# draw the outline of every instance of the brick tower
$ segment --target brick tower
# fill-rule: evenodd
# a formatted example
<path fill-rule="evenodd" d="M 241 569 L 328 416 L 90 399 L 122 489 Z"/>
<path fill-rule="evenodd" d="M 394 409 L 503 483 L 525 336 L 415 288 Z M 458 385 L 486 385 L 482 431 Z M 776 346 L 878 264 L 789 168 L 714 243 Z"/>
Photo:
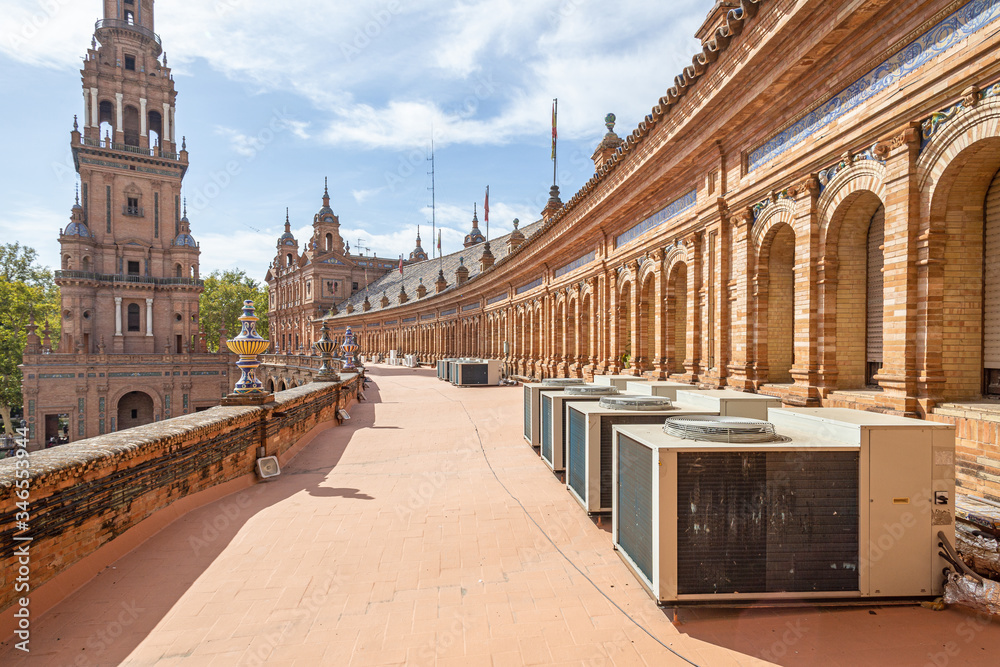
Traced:
<path fill-rule="evenodd" d="M 29 340 L 25 356 L 24 379 L 25 415 L 40 427 L 32 429 L 33 441 L 48 442 L 55 434 L 71 440 L 135 426 L 216 404 L 226 392 L 226 356 L 205 354 L 199 333 L 198 306 L 203 284 L 199 277 L 199 248 L 192 235 L 180 189 L 189 158 L 183 140 L 178 151 L 175 123 L 176 92 L 159 36 L 154 32 L 154 0 L 104 0 L 104 18 L 99 20 L 81 72 L 84 102 L 82 120 L 75 118 L 70 143 L 81 185 L 68 226 L 60 232 L 61 270 L 55 274 L 62 298 L 62 336 L 48 352 Z"/>

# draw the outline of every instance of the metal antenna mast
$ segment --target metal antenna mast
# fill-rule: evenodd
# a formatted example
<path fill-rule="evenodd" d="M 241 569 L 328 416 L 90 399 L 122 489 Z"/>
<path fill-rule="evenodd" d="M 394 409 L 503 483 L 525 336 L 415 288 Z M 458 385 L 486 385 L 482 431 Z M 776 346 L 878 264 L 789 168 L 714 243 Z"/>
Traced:
<path fill-rule="evenodd" d="M 431 170 L 429 173 L 430 177 L 431 175 L 432 185 L 430 189 L 432 193 L 432 235 L 431 239 L 433 244 L 432 249 L 432 257 L 433 259 L 434 248 L 437 242 L 436 237 L 436 195 L 435 172 L 434 142 L 433 137 L 433 129 L 432 129 L 431 152 L 430 158 L 428 159 L 431 164 Z"/>

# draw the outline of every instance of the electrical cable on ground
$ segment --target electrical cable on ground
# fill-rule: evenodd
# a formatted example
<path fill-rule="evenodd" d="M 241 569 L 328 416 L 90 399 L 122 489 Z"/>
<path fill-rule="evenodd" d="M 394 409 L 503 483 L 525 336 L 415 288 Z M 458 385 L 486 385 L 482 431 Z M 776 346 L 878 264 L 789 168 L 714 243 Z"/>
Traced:
<path fill-rule="evenodd" d="M 473 428 L 485 461 L 495 479 L 511 499 L 515 501 L 527 517 L 565 561 L 585 579 L 590 583 L 593 588 L 633 624 L 666 650 L 688 664 L 697 667 L 701 667 L 663 642 L 618 604 L 585 573 L 557 544 L 526 508 L 517 496 L 513 494 L 499 477 L 488 457 L 478 427 L 467 410 L 463 402 L 450 398 L 435 388 L 434 391 L 440 395 L 446 400 L 459 403 Z"/>

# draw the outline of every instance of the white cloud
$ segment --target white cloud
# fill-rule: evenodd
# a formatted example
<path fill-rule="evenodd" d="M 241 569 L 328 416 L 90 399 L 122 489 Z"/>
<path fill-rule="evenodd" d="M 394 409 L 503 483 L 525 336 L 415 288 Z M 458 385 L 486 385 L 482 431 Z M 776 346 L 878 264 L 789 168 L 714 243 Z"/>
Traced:
<path fill-rule="evenodd" d="M 191 59 L 201 58 L 232 79 L 249 83 L 263 92 L 290 91 L 307 99 L 326 120 L 318 135 L 327 144 L 346 147 L 424 147 L 432 124 L 440 144 L 499 145 L 521 138 L 546 136 L 551 98 L 560 98 L 560 134 L 569 138 L 599 136 L 604 113 L 615 110 L 627 133 L 651 108 L 698 47 L 692 35 L 711 5 L 710 0 L 687 0 L 665 3 L 624 0 L 613 5 L 592 0 L 539 0 L 529 3 L 506 0 L 468 0 L 446 4 L 424 0 L 368 0 L 350 3 L 302 0 L 293 7 L 265 0 L 219 0 L 215 2 L 157 5 L 157 30 L 166 34 L 175 74 L 182 75 Z M 0 29 L 0 52 L 22 62 L 51 67 L 76 67 L 88 41 L 99 2 L 5 0 L 7 17 Z M 308 139 L 307 124 L 296 122 L 289 129 L 301 139 Z"/>
<path fill-rule="evenodd" d="M 367 200 L 383 191 L 385 187 L 379 187 L 379 188 L 352 190 L 352 195 L 357 204 L 362 204 Z"/>

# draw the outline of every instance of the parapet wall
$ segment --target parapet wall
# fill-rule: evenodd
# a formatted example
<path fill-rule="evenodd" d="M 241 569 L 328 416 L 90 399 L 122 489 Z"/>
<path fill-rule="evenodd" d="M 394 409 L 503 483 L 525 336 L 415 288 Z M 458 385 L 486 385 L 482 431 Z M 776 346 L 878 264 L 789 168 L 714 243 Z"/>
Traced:
<path fill-rule="evenodd" d="M 178 501 L 231 482 L 253 483 L 258 447 L 285 462 L 302 437 L 321 424 L 334 421 L 336 409 L 347 407 L 355 400 L 361 379 L 356 375 L 345 375 L 342 383 L 315 383 L 277 393 L 274 402 L 258 407 L 216 407 L 209 410 L 29 454 L 27 531 L 20 531 L 15 487 L 17 459 L 0 460 L 0 635 L 9 636 L 12 608 L 20 597 L 32 598 L 31 613 L 37 615 L 69 593 L 65 585 L 50 587 L 60 591 L 38 589 L 148 519 Z M 19 568 L 25 558 L 14 550 L 25 543 L 15 541 L 15 535 L 30 536 L 28 589 L 17 590 Z M 84 572 L 73 578 L 81 584 L 97 572 Z"/>

